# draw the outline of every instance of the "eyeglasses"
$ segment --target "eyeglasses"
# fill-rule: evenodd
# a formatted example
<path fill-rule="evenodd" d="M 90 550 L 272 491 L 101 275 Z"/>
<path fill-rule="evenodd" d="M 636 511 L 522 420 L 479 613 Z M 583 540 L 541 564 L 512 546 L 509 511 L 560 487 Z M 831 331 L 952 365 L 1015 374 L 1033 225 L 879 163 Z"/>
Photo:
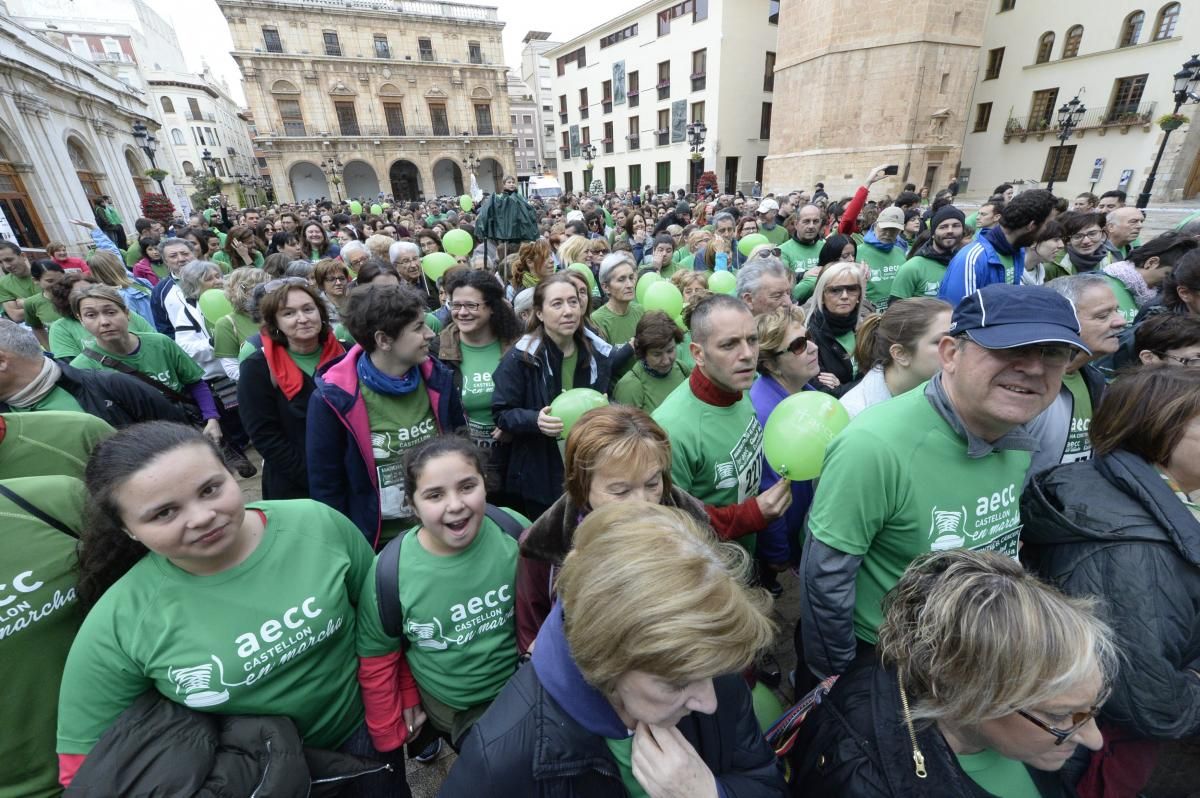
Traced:
<path fill-rule="evenodd" d="M 560 212 L 553 212 L 549 214 L 550 218 L 562 218 L 563 214 Z"/>
<path fill-rule="evenodd" d="M 794 339 L 780 351 L 775 354 L 780 355 L 786 352 L 795 355 L 806 353 L 808 348 L 809 339 L 807 335 L 800 335 Z"/>
<path fill-rule="evenodd" d="M 1106 690 L 1101 696 L 1096 705 L 1086 711 L 1070 713 L 1072 725 L 1064 730 L 1054 727 L 1038 718 L 1028 711 L 1017 708 L 1016 713 L 1050 734 L 1056 738 L 1055 746 L 1061 745 L 1080 730 L 1084 726 L 1095 718 L 1110 695 L 1111 690 Z"/>
<path fill-rule="evenodd" d="M 861 293 L 861 286 L 855 285 L 851 286 L 827 286 L 824 292 L 829 295 L 843 295 L 852 296 Z"/>
<path fill-rule="evenodd" d="M 1035 358 L 1040 359 L 1044 365 L 1053 367 L 1064 366 L 1070 362 L 1074 354 L 1074 350 L 1070 346 L 1062 345 L 1054 345 L 1034 344 L 1025 346 L 1001 349 L 988 349 L 987 351 L 997 358 L 1011 362 Z"/>
<path fill-rule="evenodd" d="M 1169 359 L 1176 362 L 1185 367 L 1200 366 L 1200 356 L 1195 356 L 1182 358 L 1165 353 L 1155 353 L 1161 357 Z"/>
<path fill-rule="evenodd" d="M 474 302 L 451 302 L 450 307 L 452 313 L 457 313 L 461 311 L 465 311 L 471 313 L 477 313 L 483 305 L 482 303 Z"/>
<path fill-rule="evenodd" d="M 1089 239 L 1093 241 L 1102 239 L 1105 235 L 1102 230 L 1097 229 L 1092 231 L 1078 233 L 1071 236 L 1070 239 L 1073 242 L 1079 243 Z"/>
<path fill-rule="evenodd" d="M 757 250 L 754 255 L 755 258 L 766 258 L 771 257 L 780 258 L 782 253 L 781 248 L 777 247 L 765 248 Z"/>

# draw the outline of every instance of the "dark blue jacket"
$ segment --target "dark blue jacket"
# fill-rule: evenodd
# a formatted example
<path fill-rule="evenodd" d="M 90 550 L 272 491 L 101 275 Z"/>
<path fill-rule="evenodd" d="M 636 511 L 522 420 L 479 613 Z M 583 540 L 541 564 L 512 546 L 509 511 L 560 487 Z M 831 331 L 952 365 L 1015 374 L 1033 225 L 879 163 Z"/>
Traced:
<path fill-rule="evenodd" d="M 799 564 L 802 545 L 804 520 L 814 496 L 812 480 L 791 481 L 792 503 L 783 516 L 770 523 L 765 531 L 759 533 L 757 540 L 757 554 L 761 559 L 774 564 L 786 563 Z M 772 410 L 789 395 L 785 388 L 769 375 L 761 375 L 750 390 L 750 397 L 759 421 L 764 428 Z M 766 461 L 764 457 L 760 487 L 760 495 L 779 481 L 780 477 Z M 803 390 L 817 390 L 812 385 L 805 385 Z"/>
<path fill-rule="evenodd" d="M 168 316 L 164 306 L 165 295 L 177 284 L 173 277 L 169 275 L 153 287 L 150 302 L 154 325 L 158 333 L 174 338 L 175 329 Z"/>
<path fill-rule="evenodd" d="M 372 450 L 369 420 L 357 373 L 357 360 L 366 354 L 357 344 L 341 358 L 323 368 L 314 379 L 316 386 L 308 404 L 306 442 L 309 493 L 312 498 L 332 507 L 348 517 L 377 550 L 382 522 L 376 465 Z M 452 432 L 466 425 L 460 392 L 455 390 L 452 371 L 435 358 L 429 357 L 419 368 L 440 435 Z"/>

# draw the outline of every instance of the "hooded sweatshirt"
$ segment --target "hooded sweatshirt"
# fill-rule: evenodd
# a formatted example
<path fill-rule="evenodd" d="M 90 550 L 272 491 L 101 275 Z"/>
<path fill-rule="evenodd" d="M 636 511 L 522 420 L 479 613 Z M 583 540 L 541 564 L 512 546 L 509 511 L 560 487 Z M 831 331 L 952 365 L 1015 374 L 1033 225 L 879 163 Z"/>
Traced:
<path fill-rule="evenodd" d="M 885 310 L 891 294 L 892 285 L 901 266 L 906 261 L 906 250 L 898 241 L 890 245 L 883 242 L 878 238 L 875 229 L 871 229 L 864 236 L 863 245 L 858 248 L 858 260 L 870 266 L 871 272 L 867 287 L 867 298 L 880 311 Z"/>
<path fill-rule="evenodd" d="M 940 251 L 931 240 L 923 244 L 912 257 L 901 265 L 891 286 L 890 301 L 915 297 L 937 297 L 939 286 L 955 253 Z"/>

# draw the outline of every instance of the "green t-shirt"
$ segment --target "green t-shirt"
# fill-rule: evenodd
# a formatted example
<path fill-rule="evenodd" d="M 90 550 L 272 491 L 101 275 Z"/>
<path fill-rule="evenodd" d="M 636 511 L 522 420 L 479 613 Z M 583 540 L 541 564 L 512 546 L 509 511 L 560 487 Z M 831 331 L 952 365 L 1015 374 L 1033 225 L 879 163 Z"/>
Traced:
<path fill-rule="evenodd" d="M 989 749 L 985 749 L 975 754 L 955 754 L 958 763 L 965 773 L 980 787 L 992 795 L 1007 798 L 1037 798 L 1041 795 L 1024 764 L 1016 760 L 1009 759 Z"/>
<path fill-rule="evenodd" d="M 53 322 L 49 328 L 48 342 L 51 353 L 58 359 L 70 359 L 80 354 L 85 346 L 90 346 L 95 340 L 78 319 L 63 317 Z M 138 334 L 156 332 L 152 324 L 137 313 L 130 313 L 129 331 Z"/>
<path fill-rule="evenodd" d="M 691 338 L 690 329 L 684 333 L 684 339 L 676 346 L 677 362 L 682 364 L 689 374 L 695 366 L 695 362 L 690 349 Z"/>
<path fill-rule="evenodd" d="M 439 434 L 426 387 L 422 383 L 413 392 L 399 396 L 389 396 L 377 393 L 363 384 L 361 391 L 367 410 L 380 499 L 382 523 L 381 541 L 390 540 L 414 524 L 413 511 L 406 505 L 404 485 L 403 456 L 410 448 Z"/>
<path fill-rule="evenodd" d="M 619 315 L 612 311 L 606 303 L 592 312 L 591 319 L 604 339 L 615 346 L 619 346 L 629 342 L 635 335 L 637 325 L 645 313 L 644 309 L 638 302 L 631 302 L 624 315 Z"/>
<path fill-rule="evenodd" d="M 490 519 L 485 518 L 475 539 L 464 551 L 450 557 L 431 554 L 421 544 L 415 527 L 402 539 L 399 566 L 399 600 L 402 611 L 407 661 L 420 687 L 439 701 L 459 711 L 493 700 L 515 671 L 518 656 L 514 615 L 518 543 Z M 359 602 L 357 653 L 363 657 L 380 656 L 400 650 L 402 640 L 388 636 L 382 628 L 375 582 L 378 558 L 364 583 Z M 532 522 L 513 511 L 505 510 L 526 528 Z"/>
<path fill-rule="evenodd" d="M 1110 275 L 1104 274 L 1105 277 L 1117 300 L 1119 309 L 1127 324 L 1132 324 L 1136 318 L 1140 310 L 1133 294 L 1122 281 Z M 28 301 L 26 314 L 28 319 Z"/>
<path fill-rule="evenodd" d="M 493 375 L 502 357 L 502 348 L 498 340 L 484 346 L 473 346 L 460 341 L 461 360 L 462 396 L 463 406 L 467 419 L 469 434 L 473 442 L 482 449 L 492 449 L 496 443 L 491 437 L 495 427 L 491 404 L 494 388 Z"/>
<path fill-rule="evenodd" d="M 0 445 L 0 479 L 57 475 L 82 478 L 87 461 L 93 449 L 102 441 L 114 433 L 114 429 L 104 420 L 86 413 L 47 410 L 31 413 L 0 413 L 5 428 Z"/>
<path fill-rule="evenodd" d="M 664 428 L 672 442 L 672 479 L 675 485 L 705 503 L 718 507 L 736 505 L 759 494 L 762 472 L 762 449 L 763 433 L 748 392 L 744 392 L 740 400 L 728 407 L 719 407 L 699 400 L 686 380 L 676 388 L 653 413 L 652 417 Z M 755 547 L 755 536 L 751 535 L 739 539 L 751 552 Z"/>
<path fill-rule="evenodd" d="M 131 355 L 120 355 L 109 352 L 93 342 L 92 347 L 100 354 L 106 354 L 176 391 L 182 393 L 184 387 L 202 380 L 205 372 L 174 340 L 156 332 L 138 333 L 139 346 Z M 70 362 L 74 368 L 100 370 L 107 368 L 97 361 L 81 353 Z"/>
<path fill-rule="evenodd" d="M 1004 282 L 1007 284 L 1014 284 L 1015 274 L 1015 268 L 1013 256 L 1003 254 L 997 251 L 996 254 L 998 258 L 1004 266 Z"/>
<path fill-rule="evenodd" d="M 774 226 L 769 229 L 763 224 L 759 225 L 758 232 L 766 237 L 773 247 L 780 247 L 789 240 L 790 235 L 786 227 L 782 224 L 777 222 Z"/>
<path fill-rule="evenodd" d="M 939 286 L 947 270 L 947 266 L 929 258 L 917 256 L 908 260 L 901 265 L 892 284 L 890 291 L 890 300 L 904 299 L 916 297 L 928 297 L 937 298 Z"/>
<path fill-rule="evenodd" d="M 443 328 L 442 324 L 434 313 L 430 312 L 426 312 L 425 317 L 426 325 L 436 334 L 441 332 Z"/>
<path fill-rule="evenodd" d="M 228 274 L 235 268 L 232 261 L 228 255 L 222 250 L 215 253 L 211 258 L 212 262 L 217 263 L 224 274 Z M 263 268 L 265 261 L 264 255 L 256 250 L 253 253 L 253 261 L 252 266 L 255 268 Z M 242 267 L 246 265 L 239 256 L 237 267 Z"/>
<path fill-rule="evenodd" d="M 4 519 L 4 545 L 2 559 L 6 583 L 6 609 L 0 625 L 0 684 L 4 684 L 4 699 L 0 704 L 0 724 L 7 731 L 0 736 L 0 798 L 55 798 L 61 794 L 55 750 L 55 731 L 59 690 L 65 661 L 83 617 L 76 601 L 76 540 L 41 521 L 7 499 L 0 496 L 0 514 Z M 79 480 L 61 475 L 5 480 L 2 485 L 78 533 L 82 531 L 82 510 L 87 490 Z"/>
<path fill-rule="evenodd" d="M 604 738 L 606 746 L 616 762 L 622 783 L 629 798 L 648 798 L 648 794 L 633 774 L 632 767 L 632 754 L 633 734 L 628 737 L 620 740 Z"/>
<path fill-rule="evenodd" d="M 809 517 L 810 531 L 818 540 L 839 551 L 864 558 L 856 579 L 855 631 L 859 639 L 875 644 L 881 619 L 881 600 L 916 557 L 928 551 L 961 548 L 998 551 L 1016 557 L 1021 523 L 1019 509 L 1022 488 L 1031 459 L 1029 451 L 999 450 L 978 458 L 967 457 L 967 443 L 932 406 L 924 391 L 929 383 L 864 410 L 830 443 Z M 951 479 L 930 478 L 936 474 L 954 475 Z"/>
<path fill-rule="evenodd" d="M 147 554 L 107 591 L 86 618 L 67 659 L 59 706 L 57 752 L 86 755 L 116 718 L 149 688 L 194 710 L 229 715 L 281 715 L 292 719 L 306 745 L 324 749 L 338 749 L 363 722 L 364 714 L 357 677 L 355 605 L 372 562 L 372 552 L 361 532 L 345 517 L 322 503 L 306 500 L 252 502 L 246 510 L 261 509 L 267 521 L 261 542 L 245 561 L 218 574 L 196 577 L 156 554 Z"/>
<path fill-rule="evenodd" d="M 614 399 L 617 403 L 635 406 L 648 413 L 653 413 L 679 384 L 687 380 L 690 372 L 677 359 L 667 375 L 663 377 L 650 374 L 641 360 L 636 361 L 634 366 L 619 380 L 614 391 Z"/>
<path fill-rule="evenodd" d="M 573 389 L 578 360 L 578 348 L 571 355 L 563 357 L 561 369 L 561 391 L 565 391 Z"/>
<path fill-rule="evenodd" d="M 21 277 L 11 274 L 2 274 L 0 278 L 0 304 L 16 299 L 25 299 L 40 294 L 41 290 L 31 276 Z"/>
<path fill-rule="evenodd" d="M 890 298 L 892 285 L 901 266 L 907 259 L 906 248 L 900 244 L 893 246 L 889 251 L 885 252 L 865 242 L 858 247 L 858 260 L 868 265 L 871 271 L 870 278 L 867 283 L 867 297 L 880 312 L 885 309 Z"/>
<path fill-rule="evenodd" d="M 856 332 L 852 330 L 840 335 L 835 336 L 835 340 L 839 343 L 849 356 L 853 376 L 857 377 L 859 369 L 856 359 L 854 356 L 856 343 Z"/>
<path fill-rule="evenodd" d="M 25 313 L 25 324 L 34 329 L 41 329 L 47 327 L 61 317 L 48 298 L 39 293 L 33 296 L 26 298 L 23 306 Z"/>
<path fill-rule="evenodd" d="M 63 388 L 56 386 L 41 400 L 31 407 L 27 408 L 10 407 L 9 413 L 21 413 L 47 411 L 68 411 L 78 413 L 86 412 L 73 396 Z"/>
<path fill-rule="evenodd" d="M 300 369 L 304 373 L 311 378 L 314 374 L 319 364 L 323 349 L 319 347 L 313 351 L 308 353 L 299 353 L 290 349 L 286 350 L 290 358 Z"/>
<path fill-rule="evenodd" d="M 220 318 L 213 326 L 213 355 L 218 358 L 238 358 L 241 347 L 250 337 L 260 332 L 261 326 L 244 313 L 235 311 Z"/>
<path fill-rule="evenodd" d="M 824 244 L 824 239 L 819 239 L 811 245 L 800 244 L 794 237 L 788 239 L 781 247 L 781 257 L 785 264 L 799 276 L 818 265 L 819 256 Z"/>
<path fill-rule="evenodd" d="M 819 277 L 802 277 L 793 288 L 792 295 L 793 303 L 802 304 L 812 297 Z"/>
<path fill-rule="evenodd" d="M 1063 374 L 1062 385 L 1070 391 L 1072 398 L 1072 415 L 1071 424 L 1061 463 L 1068 463 L 1091 459 L 1092 447 L 1089 431 L 1094 409 L 1092 405 L 1091 397 L 1081 371 Z"/>

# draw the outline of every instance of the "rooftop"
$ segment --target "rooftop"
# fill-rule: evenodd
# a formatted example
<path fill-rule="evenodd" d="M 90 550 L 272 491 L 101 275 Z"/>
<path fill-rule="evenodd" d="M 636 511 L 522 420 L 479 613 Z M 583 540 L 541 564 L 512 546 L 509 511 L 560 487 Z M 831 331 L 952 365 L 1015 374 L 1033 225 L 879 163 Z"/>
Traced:
<path fill-rule="evenodd" d="M 241 7 L 257 4 L 294 7 L 321 10 L 369 11 L 478 22 L 493 22 L 501 25 L 496 7 L 435 0 L 218 0 L 218 6 Z"/>

